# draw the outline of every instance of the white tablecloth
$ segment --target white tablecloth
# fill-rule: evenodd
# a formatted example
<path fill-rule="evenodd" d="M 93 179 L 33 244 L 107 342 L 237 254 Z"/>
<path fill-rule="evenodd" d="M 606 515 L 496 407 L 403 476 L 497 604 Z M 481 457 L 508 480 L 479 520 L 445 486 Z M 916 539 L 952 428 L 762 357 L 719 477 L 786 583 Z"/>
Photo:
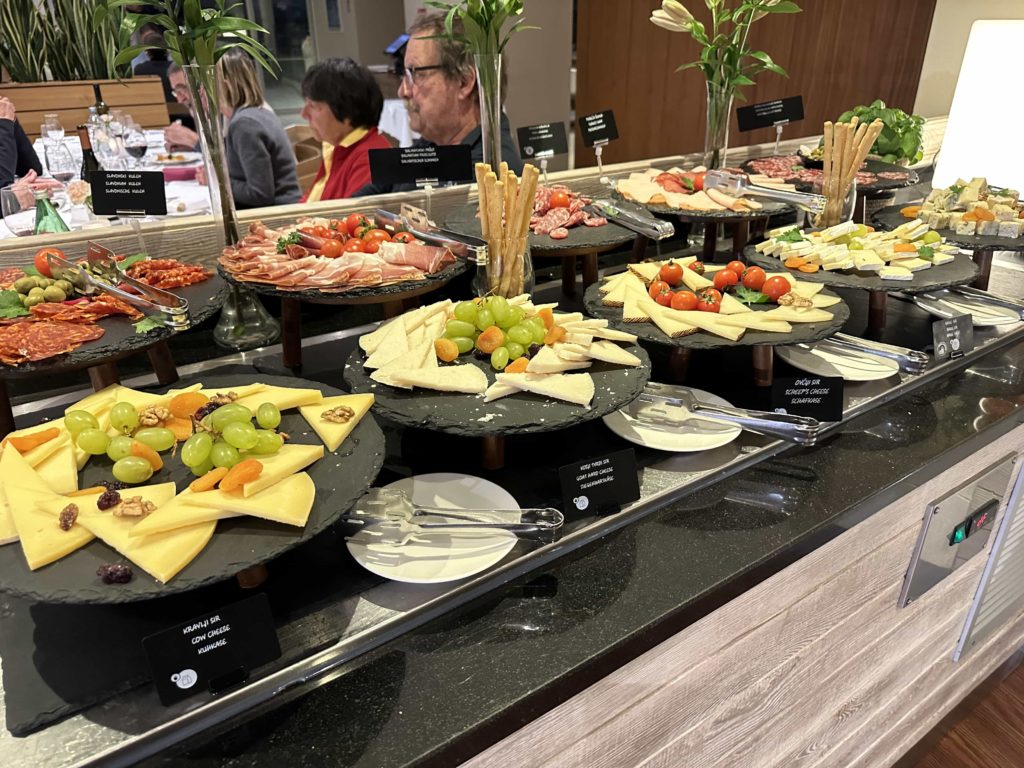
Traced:
<path fill-rule="evenodd" d="M 401 147 L 410 147 L 414 139 L 419 137 L 409 127 L 408 113 L 404 103 L 401 99 L 386 99 L 378 128 L 381 132 L 386 133 L 398 140 Z"/>

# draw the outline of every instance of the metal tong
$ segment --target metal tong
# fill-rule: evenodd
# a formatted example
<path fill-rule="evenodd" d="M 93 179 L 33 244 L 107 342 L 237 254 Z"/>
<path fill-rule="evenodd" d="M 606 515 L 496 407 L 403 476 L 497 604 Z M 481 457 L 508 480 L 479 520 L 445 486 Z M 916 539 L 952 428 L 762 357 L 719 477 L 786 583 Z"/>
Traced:
<path fill-rule="evenodd" d="M 1022 320 L 1024 320 L 1024 304 L 1013 299 L 995 294 L 968 286 L 956 286 L 949 289 L 951 291 L 966 297 L 975 299 L 1008 309 L 1017 312 Z"/>
<path fill-rule="evenodd" d="M 713 417 L 714 421 L 731 423 L 753 432 L 778 438 L 806 446 L 815 445 L 823 425 L 815 418 L 720 406 L 699 402 L 688 389 L 650 382 L 638 399 L 647 404 L 634 412 L 634 417 L 643 424 L 664 431 L 669 431 L 692 418 Z"/>
<path fill-rule="evenodd" d="M 810 213 L 818 215 L 824 212 L 826 202 L 826 198 L 821 195 L 780 190 L 751 184 L 747 175 L 718 170 L 712 170 L 705 173 L 704 190 L 713 189 L 718 190 L 733 197 L 754 196 L 777 200 L 792 204 Z"/>
<path fill-rule="evenodd" d="M 408 217 L 400 213 L 396 214 L 382 209 L 378 209 L 374 212 L 377 226 L 393 233 L 397 231 L 407 231 L 418 239 L 432 245 L 448 248 L 457 258 L 471 263 L 487 264 L 488 244 L 480 238 L 457 233 L 431 225 L 429 222 L 415 223 Z"/>
<path fill-rule="evenodd" d="M 169 328 L 179 331 L 188 329 L 191 325 L 187 300 L 175 294 L 149 285 L 129 276 L 117 268 L 114 251 L 90 240 L 85 262 L 73 263 L 50 253 L 45 254 L 52 274 L 70 282 L 80 294 L 90 296 L 103 291 L 130 304 L 149 316 L 159 320 Z"/>
<path fill-rule="evenodd" d="M 595 199 L 585 208 L 590 212 L 613 221 L 618 224 L 650 239 L 659 241 L 675 235 L 675 228 L 671 222 L 659 219 L 644 212 L 626 208 L 608 199 Z"/>
<path fill-rule="evenodd" d="M 927 354 L 913 349 L 867 340 L 841 333 L 829 337 L 828 341 L 840 346 L 893 360 L 899 364 L 901 369 L 912 374 L 920 374 L 930 365 L 931 359 Z"/>

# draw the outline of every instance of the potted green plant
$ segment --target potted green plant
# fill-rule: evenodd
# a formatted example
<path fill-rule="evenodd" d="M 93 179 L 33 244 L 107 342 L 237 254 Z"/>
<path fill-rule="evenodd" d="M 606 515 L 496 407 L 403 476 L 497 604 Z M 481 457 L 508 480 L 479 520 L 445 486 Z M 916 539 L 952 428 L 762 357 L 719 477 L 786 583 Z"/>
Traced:
<path fill-rule="evenodd" d="M 151 22 L 163 32 L 161 44 L 137 44 L 123 49 L 114 60 L 116 66 L 132 60 L 139 52 L 162 47 L 171 59 L 183 68 L 190 91 L 209 181 L 212 208 L 226 246 L 238 243 L 240 235 L 231 188 L 221 127 L 219 106 L 220 98 L 216 66 L 221 57 L 231 49 L 238 48 L 246 52 L 270 74 L 276 76 L 279 66 L 273 54 L 249 33 L 268 33 L 260 24 L 231 14 L 243 4 L 216 0 L 212 7 L 198 0 L 153 0 L 158 13 L 129 15 L 136 26 Z M 280 329 L 251 291 L 234 286 L 224 308 L 214 336 L 219 344 L 234 349 L 249 349 L 269 343 L 278 337 Z M 99 14 L 104 6 L 108 9 L 133 4 L 135 0 L 105 0 L 96 8 Z"/>
<path fill-rule="evenodd" d="M 922 158 L 923 134 L 924 118 L 916 115 L 910 115 L 898 108 L 889 107 L 881 100 L 875 100 L 871 105 L 859 106 L 842 114 L 836 122 L 847 123 L 855 116 L 863 123 L 869 124 L 876 119 L 881 120 L 884 126 L 882 132 L 871 149 L 872 155 L 887 163 L 909 165 L 919 162 Z"/>
<path fill-rule="evenodd" d="M 766 52 L 752 49 L 748 42 L 752 24 L 769 14 L 798 13 L 802 8 L 789 0 L 746 0 L 733 4 L 725 0 L 704 0 L 711 14 L 710 28 L 695 18 L 678 0 L 663 0 L 661 8 L 653 11 L 650 22 L 669 31 L 689 33 L 702 48 L 698 60 L 679 66 L 677 72 L 695 68 L 704 73 L 707 89 L 707 117 L 705 139 L 705 166 L 718 169 L 724 165 L 728 144 L 729 124 L 734 98 L 744 99 L 738 88 L 753 85 L 755 76 L 766 71 L 785 76 L 786 72 Z"/>

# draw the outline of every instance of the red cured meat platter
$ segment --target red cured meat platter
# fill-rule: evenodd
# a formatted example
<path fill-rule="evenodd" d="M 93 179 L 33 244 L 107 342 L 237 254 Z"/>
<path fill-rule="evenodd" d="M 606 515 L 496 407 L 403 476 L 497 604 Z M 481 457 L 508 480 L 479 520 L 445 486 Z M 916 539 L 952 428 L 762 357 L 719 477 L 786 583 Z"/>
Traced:
<path fill-rule="evenodd" d="M 824 177 L 821 167 L 808 167 L 801 156 L 795 154 L 782 156 L 770 156 L 747 161 L 742 165 L 742 169 L 749 174 L 762 174 L 794 184 L 801 191 L 812 191 L 814 183 Z M 868 159 L 858 172 L 856 180 L 859 191 L 871 193 L 901 188 L 918 183 L 919 177 L 915 171 L 904 167 Z"/>

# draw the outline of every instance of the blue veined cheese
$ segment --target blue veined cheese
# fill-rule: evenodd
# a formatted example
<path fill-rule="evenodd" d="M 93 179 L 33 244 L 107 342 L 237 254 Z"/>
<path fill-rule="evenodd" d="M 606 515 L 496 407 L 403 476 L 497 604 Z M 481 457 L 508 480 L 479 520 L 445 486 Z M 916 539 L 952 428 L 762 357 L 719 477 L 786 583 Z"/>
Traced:
<path fill-rule="evenodd" d="M 1000 204 L 996 204 L 991 206 L 992 213 L 995 215 L 997 221 L 1003 222 L 1015 220 L 1018 216 L 1017 212 L 1012 206 L 1004 204 Z"/>
<path fill-rule="evenodd" d="M 998 236 L 999 230 L 1000 222 L 996 221 L 980 221 L 978 223 L 976 231 L 978 235 L 989 236 Z"/>
<path fill-rule="evenodd" d="M 999 222 L 998 235 L 1001 237 L 1016 238 L 1020 237 L 1022 232 L 1022 221 L 1018 219 L 1004 220 Z"/>
<path fill-rule="evenodd" d="M 973 221 L 965 221 L 961 220 L 957 225 L 956 230 L 956 235 L 972 235 L 976 234 L 977 222 Z"/>
<path fill-rule="evenodd" d="M 948 229 L 956 231 L 963 218 L 964 214 L 963 212 L 951 212 L 949 215 Z"/>

